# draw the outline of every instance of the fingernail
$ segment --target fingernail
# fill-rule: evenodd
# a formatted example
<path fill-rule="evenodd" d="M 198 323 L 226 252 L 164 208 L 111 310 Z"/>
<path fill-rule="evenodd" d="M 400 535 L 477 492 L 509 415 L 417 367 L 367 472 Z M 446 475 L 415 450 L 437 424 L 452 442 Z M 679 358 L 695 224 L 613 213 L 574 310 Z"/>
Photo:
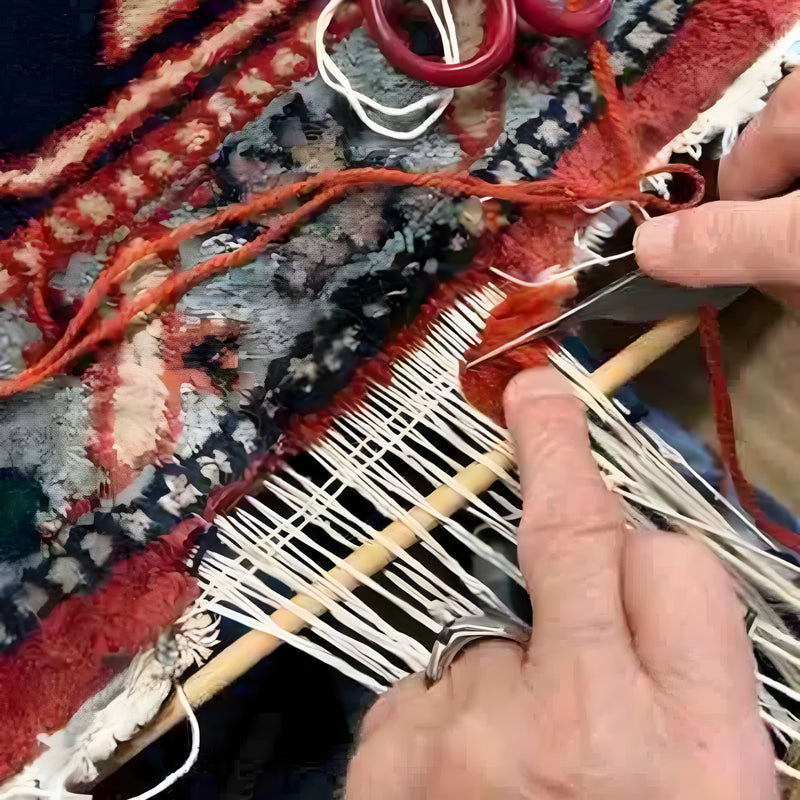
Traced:
<path fill-rule="evenodd" d="M 636 260 L 640 267 L 647 271 L 657 272 L 669 267 L 673 260 L 679 222 L 676 216 L 671 213 L 644 223 L 638 227 L 634 235 L 633 244 Z"/>
<path fill-rule="evenodd" d="M 542 397 L 558 395 L 573 394 L 572 386 L 568 379 L 555 369 L 548 366 L 528 369 L 515 376 L 510 385 L 514 387 L 510 391 L 521 400 L 534 400 Z"/>

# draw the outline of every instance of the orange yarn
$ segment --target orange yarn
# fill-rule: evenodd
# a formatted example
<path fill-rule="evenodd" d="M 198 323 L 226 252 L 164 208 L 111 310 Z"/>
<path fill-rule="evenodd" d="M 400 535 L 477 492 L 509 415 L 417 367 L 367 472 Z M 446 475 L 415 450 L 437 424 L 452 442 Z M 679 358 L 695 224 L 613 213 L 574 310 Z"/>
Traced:
<path fill-rule="evenodd" d="M 377 184 L 393 186 L 427 186 L 453 195 L 488 196 L 512 202 L 524 210 L 545 209 L 572 211 L 578 202 L 630 198 L 630 191 L 623 193 L 621 185 L 615 193 L 598 196 L 593 192 L 578 194 L 558 178 L 538 182 L 503 185 L 491 184 L 465 173 L 410 174 L 387 168 L 362 168 L 342 171 L 326 171 L 306 180 L 263 193 L 249 203 L 233 205 L 205 219 L 190 222 L 152 241 L 137 240 L 121 248 L 108 266 L 103 269 L 65 331 L 50 350 L 27 369 L 10 380 L 0 383 L 0 398 L 10 397 L 61 371 L 94 346 L 104 341 L 120 340 L 133 317 L 164 305 L 174 304 L 189 290 L 207 278 L 249 262 L 271 244 L 284 238 L 299 224 L 306 222 L 329 205 L 351 192 Z M 81 333 L 90 323 L 104 300 L 113 296 L 132 266 L 146 256 L 161 253 L 174 253 L 181 242 L 232 224 L 255 219 L 294 200 L 310 198 L 297 209 L 271 220 L 263 233 L 237 251 L 216 256 L 183 272 L 174 273 L 159 285 L 142 293 L 132 300 L 122 300 L 114 317 L 98 321 L 88 332 Z M 42 322 L 49 320 L 48 329 L 57 330 L 49 315 L 41 295 L 45 287 L 39 274 L 34 279 L 37 314 Z M 636 191 L 637 199 L 644 205 L 661 206 L 662 200 Z"/>
<path fill-rule="evenodd" d="M 29 272 L 32 315 L 45 336 L 40 349 L 54 341 L 52 347 L 20 374 L 0 384 L 0 399 L 10 397 L 65 369 L 79 357 L 101 342 L 120 340 L 133 317 L 176 302 L 201 281 L 251 261 L 269 245 L 288 236 L 292 230 L 347 194 L 377 184 L 388 186 L 424 186 L 456 196 L 490 197 L 511 202 L 524 213 L 547 210 L 573 214 L 581 204 L 637 200 L 643 207 L 663 211 L 676 208 L 660 198 L 640 192 L 639 158 L 627 121 L 629 111 L 619 94 L 605 43 L 594 42 L 590 51 L 595 77 L 606 101 L 604 126 L 603 169 L 596 172 L 586 169 L 586 154 L 564 158 L 552 178 L 542 181 L 494 185 L 464 172 L 411 174 L 388 168 L 362 168 L 326 171 L 305 180 L 262 193 L 248 203 L 233 205 L 203 220 L 193 221 L 150 241 L 139 239 L 122 246 L 95 281 L 62 335 L 47 308 L 48 271 L 43 264 Z M 298 200 L 306 200 L 299 208 L 270 220 L 264 232 L 237 251 L 220 255 L 174 275 L 132 299 L 121 299 L 115 315 L 109 319 L 96 319 L 102 302 L 118 297 L 120 285 L 135 263 L 154 254 L 174 254 L 181 242 L 242 221 L 256 219 Z"/>

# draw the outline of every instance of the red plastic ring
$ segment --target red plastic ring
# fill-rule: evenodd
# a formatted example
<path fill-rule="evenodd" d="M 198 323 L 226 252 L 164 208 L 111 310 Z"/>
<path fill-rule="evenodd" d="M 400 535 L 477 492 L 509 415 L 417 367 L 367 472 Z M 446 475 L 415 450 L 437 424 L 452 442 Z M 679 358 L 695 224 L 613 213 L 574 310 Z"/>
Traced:
<path fill-rule="evenodd" d="M 537 31 L 548 36 L 568 36 L 585 39 L 590 38 L 609 18 L 613 10 L 614 0 L 587 0 L 580 10 L 572 12 L 566 10 L 566 0 L 516 0 L 517 9 L 520 16 Z"/>
<path fill-rule="evenodd" d="M 513 0 L 486 0 L 486 28 L 479 52 L 467 61 L 456 64 L 447 64 L 422 57 L 410 50 L 390 25 L 384 12 L 384 0 L 363 0 L 362 7 L 365 19 L 365 27 L 385 57 L 394 67 L 412 77 L 443 87 L 456 88 L 475 84 L 497 73 L 510 61 L 515 46 L 517 13 Z"/>

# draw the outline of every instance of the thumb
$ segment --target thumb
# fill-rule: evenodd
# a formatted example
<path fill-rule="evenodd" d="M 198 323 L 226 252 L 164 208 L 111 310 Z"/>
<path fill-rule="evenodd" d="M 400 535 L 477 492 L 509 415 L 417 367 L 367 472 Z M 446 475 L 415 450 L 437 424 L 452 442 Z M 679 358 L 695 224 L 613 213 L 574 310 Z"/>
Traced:
<path fill-rule="evenodd" d="M 637 229 L 634 245 L 637 262 L 642 270 L 657 279 L 693 286 L 729 285 L 800 286 L 800 194 L 795 193 L 779 198 L 749 202 L 714 202 L 694 209 L 676 212 L 644 223 Z"/>

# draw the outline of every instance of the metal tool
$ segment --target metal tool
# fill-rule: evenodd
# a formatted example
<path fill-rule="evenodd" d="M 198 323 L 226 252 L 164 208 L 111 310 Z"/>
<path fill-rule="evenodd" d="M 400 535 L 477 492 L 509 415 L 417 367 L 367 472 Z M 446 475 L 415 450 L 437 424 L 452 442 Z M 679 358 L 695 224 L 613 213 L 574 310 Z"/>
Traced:
<path fill-rule="evenodd" d="M 545 336 L 553 335 L 561 327 L 574 322 L 585 322 L 596 319 L 609 319 L 633 323 L 654 321 L 696 310 L 708 302 L 719 308 L 725 307 L 746 291 L 748 287 L 717 287 L 710 289 L 693 289 L 658 283 L 637 270 L 612 282 L 556 318 L 527 331 L 516 338 L 468 362 L 466 366 L 471 369 L 506 352 Z"/>
<path fill-rule="evenodd" d="M 641 323 L 654 321 L 678 314 L 691 312 L 706 304 L 711 304 L 720 309 L 726 307 L 747 291 L 747 287 L 737 286 L 727 287 L 689 288 L 654 280 L 637 269 L 619 278 L 593 294 L 554 320 L 541 326 L 531 335 L 531 339 L 554 333 L 558 328 L 567 323 L 606 319 L 629 323 Z"/>

